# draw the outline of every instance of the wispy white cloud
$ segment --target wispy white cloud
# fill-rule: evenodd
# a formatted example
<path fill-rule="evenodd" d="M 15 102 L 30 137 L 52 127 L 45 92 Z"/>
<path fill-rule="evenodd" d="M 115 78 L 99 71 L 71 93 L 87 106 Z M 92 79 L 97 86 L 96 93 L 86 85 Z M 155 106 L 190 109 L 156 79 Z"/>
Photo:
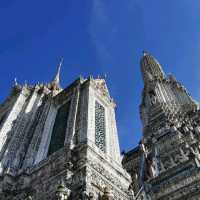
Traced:
<path fill-rule="evenodd" d="M 112 23 L 110 19 L 109 10 L 106 3 L 103 2 L 105 1 L 97 0 L 93 0 L 93 4 L 92 6 L 90 20 L 89 29 L 89 33 L 91 38 L 91 42 L 92 42 L 96 50 L 98 56 L 101 61 L 106 59 L 110 59 L 111 55 L 111 51 L 110 53 L 108 42 L 114 29 L 114 25 Z"/>
<path fill-rule="evenodd" d="M 110 62 L 114 57 L 113 52 L 115 52 L 116 44 L 121 40 L 126 40 L 126 30 L 130 26 L 130 31 L 134 29 L 131 27 L 132 23 L 131 16 L 133 19 L 135 10 L 138 5 L 139 0 L 127 0 L 123 1 L 119 0 L 93 0 L 92 3 L 91 14 L 90 12 L 89 34 L 92 42 L 95 48 L 100 61 L 104 63 L 109 60 Z"/>

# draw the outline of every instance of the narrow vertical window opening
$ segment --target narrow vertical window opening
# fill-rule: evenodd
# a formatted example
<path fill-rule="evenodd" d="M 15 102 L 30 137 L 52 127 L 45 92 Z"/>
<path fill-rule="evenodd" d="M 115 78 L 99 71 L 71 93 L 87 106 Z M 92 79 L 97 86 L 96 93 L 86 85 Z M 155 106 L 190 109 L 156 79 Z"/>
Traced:
<path fill-rule="evenodd" d="M 105 108 L 96 101 L 95 104 L 95 143 L 98 148 L 104 152 L 105 152 L 106 148 L 105 137 Z"/>
<path fill-rule="evenodd" d="M 57 151 L 61 148 L 64 147 L 65 136 L 67 127 L 68 116 L 69 114 L 70 102 L 67 102 L 59 108 L 57 113 L 53 129 L 51 137 L 51 139 L 48 152 L 48 156 Z"/>

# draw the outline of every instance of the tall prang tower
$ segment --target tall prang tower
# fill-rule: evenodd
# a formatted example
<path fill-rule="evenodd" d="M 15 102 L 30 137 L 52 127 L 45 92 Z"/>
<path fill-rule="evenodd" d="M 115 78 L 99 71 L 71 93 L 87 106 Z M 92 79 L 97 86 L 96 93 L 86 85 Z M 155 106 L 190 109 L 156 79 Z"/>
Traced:
<path fill-rule="evenodd" d="M 180 82 L 177 81 L 173 75 L 166 75 L 161 66 L 155 58 L 148 53 L 144 52 L 143 56 L 140 63 L 144 83 L 144 87 L 142 95 L 142 102 L 140 106 L 140 114 L 143 126 L 143 138 L 139 146 L 126 154 L 123 160 L 123 164 L 132 177 L 134 191 L 138 194 L 137 199 L 156 200 L 182 200 L 180 199 L 195 200 L 200 199 L 200 117 L 200 113 L 198 103 L 192 99 L 190 95 Z"/>
<path fill-rule="evenodd" d="M 120 200 L 126 200 L 130 199 L 131 192 L 129 187 L 131 182 L 130 176 L 122 167 L 115 117 L 115 104 L 110 95 L 104 79 L 85 78 L 79 78 L 66 88 L 62 89 L 60 85 L 60 65 L 58 71 L 53 81 L 48 84 L 24 85 L 15 84 L 10 95 L 7 99 L 0 107 L 0 199 L 3 200 L 57 200 L 109 200 L 113 199 Z"/>

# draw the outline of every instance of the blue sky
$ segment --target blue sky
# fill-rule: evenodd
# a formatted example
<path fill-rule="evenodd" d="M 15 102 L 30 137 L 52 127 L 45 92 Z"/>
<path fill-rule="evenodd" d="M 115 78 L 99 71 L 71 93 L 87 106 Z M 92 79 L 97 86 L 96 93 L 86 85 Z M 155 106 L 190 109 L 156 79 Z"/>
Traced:
<path fill-rule="evenodd" d="M 15 76 L 21 84 L 26 81 L 31 84 L 39 82 L 49 82 L 54 74 L 60 57 L 64 57 L 64 65 L 62 69 L 62 87 L 66 86 L 80 75 L 87 76 L 92 75 L 96 77 L 99 75 L 103 76 L 107 74 L 107 83 L 111 94 L 117 104 L 116 113 L 121 149 L 128 150 L 137 145 L 142 133 L 139 112 L 139 107 L 143 85 L 140 70 L 139 62 L 143 49 L 154 55 L 162 65 L 166 73 L 173 73 L 185 86 L 196 100 L 200 101 L 200 91 L 199 87 L 200 81 L 200 0 L 169 0 L 165 1 L 157 0 L 61 0 L 57 1 L 49 0 L 37 0 L 31 1 L 23 0 L 19 1 L 15 0 L 8 0 L 0 2 L 0 102 L 8 95 Z"/>

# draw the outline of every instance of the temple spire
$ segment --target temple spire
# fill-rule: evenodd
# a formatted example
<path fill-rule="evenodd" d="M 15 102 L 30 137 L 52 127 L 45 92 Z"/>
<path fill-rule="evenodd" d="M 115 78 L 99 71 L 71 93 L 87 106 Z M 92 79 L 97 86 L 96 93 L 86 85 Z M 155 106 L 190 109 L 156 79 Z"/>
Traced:
<path fill-rule="evenodd" d="M 60 74 L 61 68 L 63 64 L 63 60 L 64 60 L 62 57 L 58 66 L 57 72 L 53 81 L 54 82 L 58 84 L 59 86 L 60 82 Z"/>
<path fill-rule="evenodd" d="M 163 79 L 165 76 L 165 74 L 162 68 L 162 67 L 156 59 L 149 53 L 145 51 L 143 51 L 143 55 L 140 64 L 141 64 L 141 68 L 143 77 L 145 83 L 149 81 L 150 80 Z"/>
<path fill-rule="evenodd" d="M 58 90 L 61 88 L 60 85 L 60 74 L 61 68 L 63 64 L 63 60 L 65 59 L 61 58 L 60 62 L 57 69 L 57 72 L 54 78 L 50 84 L 49 89 Z"/>

